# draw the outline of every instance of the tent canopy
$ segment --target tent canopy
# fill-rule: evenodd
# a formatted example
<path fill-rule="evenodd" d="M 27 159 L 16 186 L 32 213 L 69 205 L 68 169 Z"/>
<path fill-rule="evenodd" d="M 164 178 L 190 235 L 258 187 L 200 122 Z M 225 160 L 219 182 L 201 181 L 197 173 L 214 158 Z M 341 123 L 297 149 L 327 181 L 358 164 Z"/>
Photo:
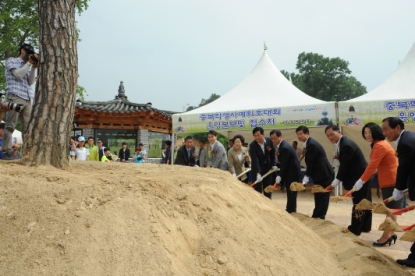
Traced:
<path fill-rule="evenodd" d="M 287 79 L 273 63 L 265 52 L 264 52 L 257 64 L 252 71 L 242 82 L 220 98 L 209 104 L 183 114 L 194 114 L 214 112 L 222 112 L 232 110 L 239 110 L 263 108 L 275 106 L 284 107 L 306 105 L 323 104 L 327 102 L 309 96 L 297 88 L 291 83 Z"/>
<path fill-rule="evenodd" d="M 395 99 L 396 100 L 413 98 L 415 94 L 415 42 L 402 62 L 389 78 L 385 81 L 379 86 L 373 90 L 361 96 L 350 100 L 345 102 L 357 102 L 380 101 Z"/>

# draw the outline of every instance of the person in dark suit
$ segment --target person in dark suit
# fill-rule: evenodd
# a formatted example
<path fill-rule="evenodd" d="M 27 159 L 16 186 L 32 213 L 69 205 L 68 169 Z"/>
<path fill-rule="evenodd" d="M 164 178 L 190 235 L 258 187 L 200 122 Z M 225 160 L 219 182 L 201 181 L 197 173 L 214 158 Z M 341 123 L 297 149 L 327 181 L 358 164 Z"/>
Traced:
<path fill-rule="evenodd" d="M 305 126 L 300 126 L 296 129 L 297 139 L 304 143 L 303 149 L 304 147 L 306 169 L 305 175 L 302 182 L 306 185 L 309 181 L 310 176 L 315 183 L 320 185 L 325 188 L 331 184 L 334 178 L 334 171 L 328 160 L 323 147 L 314 139 L 309 136 L 309 129 Z M 330 196 L 330 193 L 314 193 L 315 207 L 312 216 L 314 218 L 324 219 L 328 209 Z"/>
<path fill-rule="evenodd" d="M 287 198 L 286 211 L 289 213 L 296 212 L 296 205 L 297 191 L 291 191 L 290 186 L 292 182 L 297 182 L 301 181 L 301 169 L 299 161 L 296 153 L 293 147 L 288 143 L 282 139 L 282 135 L 281 131 L 277 130 L 271 130 L 270 135 L 271 139 L 274 145 L 277 149 L 276 154 L 280 163 L 280 170 L 278 175 L 276 178 L 276 182 L 285 187 L 287 192 Z"/>
<path fill-rule="evenodd" d="M 170 164 L 171 162 L 171 147 L 172 141 L 168 140 L 166 140 L 165 143 L 165 150 L 164 154 L 162 158 L 162 164 Z"/>
<path fill-rule="evenodd" d="M 340 165 L 336 178 L 332 182 L 332 188 L 339 186 L 341 181 L 346 190 L 351 190 L 364 172 L 367 166 L 367 163 L 361 150 L 355 142 L 341 134 L 339 127 L 336 125 L 330 125 L 325 128 L 325 133 L 330 142 L 336 145 L 336 155 L 338 158 Z M 372 214 L 371 210 L 361 211 L 356 211 L 355 207 L 361 200 L 366 199 L 371 201 L 371 194 L 370 185 L 363 185 L 361 189 L 352 193 L 353 198 L 353 202 L 351 223 L 348 227 L 349 231 L 358 236 L 363 232 L 370 232 L 372 224 Z"/>
<path fill-rule="evenodd" d="M 128 162 L 128 161 L 130 157 L 130 151 L 127 147 L 127 143 L 126 142 L 122 142 L 122 147 L 119 151 L 119 157 L 121 162 Z"/>
<path fill-rule="evenodd" d="M 194 166 L 196 165 L 195 156 L 195 148 L 193 145 L 193 138 L 192 136 L 189 136 L 185 137 L 185 142 L 183 146 L 181 146 L 177 152 L 177 156 L 175 162 L 176 165 Z"/>
<path fill-rule="evenodd" d="M 415 200 L 415 133 L 405 130 L 403 121 L 396 117 L 387 117 L 382 122 L 381 128 L 384 135 L 388 140 L 389 142 L 396 141 L 397 147 L 396 153 L 398 158 L 399 165 L 397 169 L 396 186 L 393 192 L 393 196 L 395 201 L 399 200 L 405 196 L 403 192 L 407 187 L 410 200 Z M 398 259 L 397 263 L 410 267 L 415 267 L 415 243 L 413 243 L 410 249 L 411 253 L 409 254 L 407 259 Z"/>
<path fill-rule="evenodd" d="M 249 151 L 251 158 L 251 164 L 253 179 L 255 181 L 261 181 L 254 186 L 254 187 L 257 192 L 262 193 L 267 197 L 271 199 L 271 193 L 264 192 L 264 189 L 270 185 L 272 185 L 273 178 L 271 174 L 264 178 L 262 176 L 272 169 L 277 169 L 276 165 L 275 156 L 275 150 L 273 146 L 272 142 L 270 138 L 264 136 L 264 129 L 260 127 L 253 128 L 253 134 L 255 141 L 251 142 L 249 147 Z"/>

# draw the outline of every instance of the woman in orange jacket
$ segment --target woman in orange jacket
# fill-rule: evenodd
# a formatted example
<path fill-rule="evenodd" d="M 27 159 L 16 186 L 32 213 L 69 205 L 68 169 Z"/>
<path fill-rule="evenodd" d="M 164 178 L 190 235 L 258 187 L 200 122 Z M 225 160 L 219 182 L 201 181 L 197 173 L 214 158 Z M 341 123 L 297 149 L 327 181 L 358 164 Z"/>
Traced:
<path fill-rule="evenodd" d="M 397 173 L 398 161 L 396 157 L 395 152 L 391 145 L 386 141 L 381 128 L 376 123 L 370 122 L 365 125 L 362 130 L 362 135 L 365 140 L 371 143 L 371 148 L 370 161 L 365 171 L 361 177 L 356 183 L 354 187 L 358 190 L 363 186 L 363 183 L 367 182 L 376 171 L 378 174 L 378 182 L 382 192 L 383 199 L 391 197 L 395 186 Z M 384 231 L 380 239 L 373 243 L 374 246 L 383 246 L 387 244 L 391 245 L 392 241 L 396 243 L 397 236 L 394 233 L 394 231 Z M 405 207 L 405 197 L 398 201 L 393 201 L 386 204 L 388 208 L 400 209 Z M 398 216 L 394 215 L 386 215 L 396 222 Z"/>

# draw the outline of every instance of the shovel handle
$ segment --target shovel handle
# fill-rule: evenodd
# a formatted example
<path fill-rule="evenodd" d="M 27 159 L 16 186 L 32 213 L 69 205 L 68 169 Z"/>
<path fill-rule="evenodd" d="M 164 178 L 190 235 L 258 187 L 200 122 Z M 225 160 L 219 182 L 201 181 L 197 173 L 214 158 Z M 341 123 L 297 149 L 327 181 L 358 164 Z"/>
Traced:
<path fill-rule="evenodd" d="M 331 191 L 332 187 L 332 184 L 331 184 L 324 189 L 327 191 Z"/>
<path fill-rule="evenodd" d="M 346 196 L 344 197 L 350 197 L 351 195 L 355 190 L 354 188 L 352 189 L 344 195 Z"/>
<path fill-rule="evenodd" d="M 409 226 L 403 226 L 402 228 L 405 232 L 410 230 L 414 228 L 415 226 L 415 224 L 413 224 Z"/>
<path fill-rule="evenodd" d="M 394 201 L 394 197 L 392 196 L 384 200 L 383 201 L 384 204 L 388 203 L 392 201 Z"/>
<path fill-rule="evenodd" d="M 409 211 L 415 209 L 415 205 L 413 205 L 402 209 L 393 211 L 392 213 L 395 215 L 401 215 L 401 214 Z"/>
<path fill-rule="evenodd" d="M 262 175 L 262 179 L 263 179 L 269 175 L 270 174 L 276 171 L 276 170 L 271 169 L 271 170 L 267 172 L 263 177 Z M 256 184 L 262 181 L 263 180 L 259 181 L 258 180 L 254 182 L 250 185 L 252 188 L 256 185 Z"/>
<path fill-rule="evenodd" d="M 390 202 L 393 201 L 394 201 L 394 197 L 392 196 L 388 198 L 384 200 L 383 199 L 383 203 L 385 203 L 385 204 Z M 404 189 L 406 190 L 403 190 L 403 194 L 404 193 L 408 192 L 408 189 Z"/>
<path fill-rule="evenodd" d="M 240 174 L 235 177 L 238 178 L 250 171 L 251 171 L 251 168 L 249 168 Z"/>

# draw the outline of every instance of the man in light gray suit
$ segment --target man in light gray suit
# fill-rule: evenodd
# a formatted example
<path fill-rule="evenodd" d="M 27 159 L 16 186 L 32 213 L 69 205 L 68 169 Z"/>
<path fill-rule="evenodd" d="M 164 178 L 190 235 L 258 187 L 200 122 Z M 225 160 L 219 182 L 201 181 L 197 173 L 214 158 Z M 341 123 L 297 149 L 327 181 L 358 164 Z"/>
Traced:
<path fill-rule="evenodd" d="M 200 167 L 207 167 L 208 163 L 208 158 L 207 151 L 205 148 L 205 141 L 201 140 L 199 142 L 199 149 L 196 151 L 198 152 L 197 157 L 198 155 L 197 165 Z"/>
<path fill-rule="evenodd" d="M 223 145 L 218 141 L 217 140 L 217 134 L 214 130 L 210 130 L 208 133 L 208 139 L 210 144 L 211 154 L 211 167 L 216 168 L 227 171 L 228 169 L 228 165 L 227 154 L 225 149 Z"/>

